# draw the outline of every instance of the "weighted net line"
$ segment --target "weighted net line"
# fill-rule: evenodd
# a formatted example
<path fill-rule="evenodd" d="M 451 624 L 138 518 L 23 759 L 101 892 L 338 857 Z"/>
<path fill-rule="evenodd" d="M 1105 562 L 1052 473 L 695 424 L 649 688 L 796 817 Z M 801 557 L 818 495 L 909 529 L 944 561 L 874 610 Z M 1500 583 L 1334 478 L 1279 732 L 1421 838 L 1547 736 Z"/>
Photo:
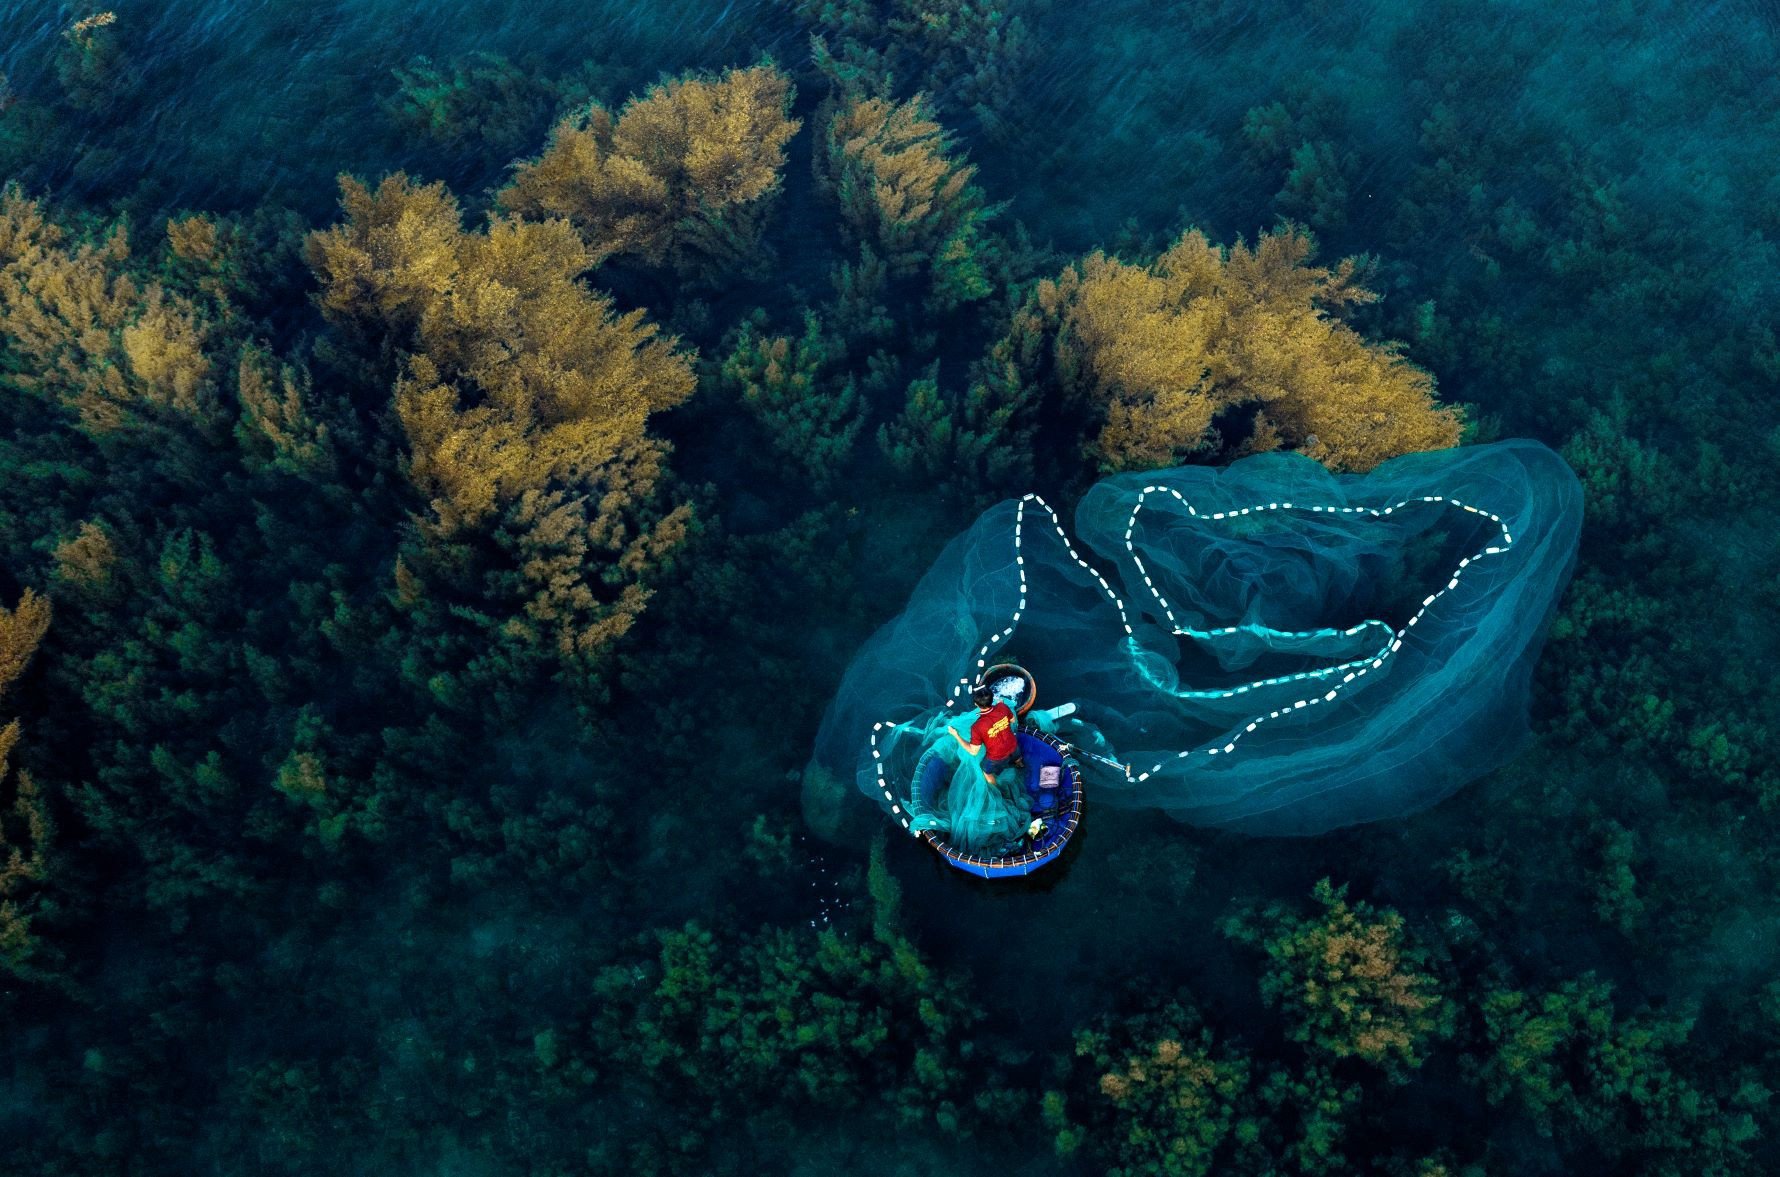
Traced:
<path fill-rule="evenodd" d="M 1136 671 L 1156 688 L 1179 698 L 1232 698 L 1259 688 L 1344 675 L 1333 687 L 1253 716 L 1224 733 L 1228 739 L 1178 751 L 1173 759 L 1184 760 L 1195 753 L 1232 755 L 1243 737 L 1284 714 L 1336 700 L 1344 689 L 1378 667 L 1401 648 L 1405 636 L 1443 595 L 1458 588 L 1466 570 L 1483 559 L 1504 554 L 1513 546 L 1514 538 L 1499 514 L 1446 495 L 1410 496 L 1383 507 L 1344 506 L 1276 501 L 1203 514 L 1175 488 L 1149 485 L 1141 490 L 1127 520 L 1122 542 L 1144 584 L 1176 635 L 1205 641 L 1246 631 L 1285 638 L 1351 637 L 1372 628 L 1383 628 L 1388 635 L 1372 654 L 1331 666 L 1255 680 L 1226 689 L 1178 691 L 1153 677 L 1140 658 L 1131 658 Z M 1179 503 L 1190 517 L 1214 522 L 1276 511 L 1363 515 L 1380 520 L 1413 503 L 1442 505 L 1486 518 L 1496 526 L 1501 539 L 1459 559 L 1444 586 L 1426 597 L 1403 627 L 1393 630 L 1384 620 L 1368 619 L 1348 628 L 1289 631 L 1260 626 L 1231 626 L 1203 631 L 1182 625 L 1144 563 L 1135 543 L 1138 520 L 1149 496 L 1166 493 Z M 1033 503 L 1044 513 L 1072 562 L 1089 574 L 1117 610 L 1129 654 L 1137 653 L 1135 631 L 1123 599 L 1103 574 L 1079 554 L 1055 510 L 1038 493 L 1027 493 L 1018 501 L 1012 537 L 1019 587 L 1018 604 L 1004 627 L 992 634 L 975 653 L 978 677 L 986 669 L 990 653 L 1013 634 L 1026 610 L 1028 593 L 1023 546 L 1026 510 Z M 909 814 L 891 788 L 885 772 L 878 734 L 916 721 L 874 721 L 868 738 L 877 783 L 893 817 L 914 836 Z M 1095 755 L 1097 761 L 1120 769 L 1129 785 L 1145 782 L 1168 763 L 1167 757 L 1140 771 Z M 967 674 L 957 679 L 943 705 L 950 710 L 976 679 Z"/>

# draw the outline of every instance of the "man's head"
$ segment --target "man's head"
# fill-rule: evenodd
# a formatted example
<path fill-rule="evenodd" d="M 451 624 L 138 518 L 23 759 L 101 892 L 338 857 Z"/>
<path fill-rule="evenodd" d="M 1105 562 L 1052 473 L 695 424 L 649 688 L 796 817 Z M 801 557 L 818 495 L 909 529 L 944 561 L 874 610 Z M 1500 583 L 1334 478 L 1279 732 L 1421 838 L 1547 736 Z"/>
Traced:
<path fill-rule="evenodd" d="M 971 696 L 973 703 L 980 709 L 988 709 L 994 704 L 995 700 L 993 693 L 987 685 L 978 685 L 973 689 Z"/>

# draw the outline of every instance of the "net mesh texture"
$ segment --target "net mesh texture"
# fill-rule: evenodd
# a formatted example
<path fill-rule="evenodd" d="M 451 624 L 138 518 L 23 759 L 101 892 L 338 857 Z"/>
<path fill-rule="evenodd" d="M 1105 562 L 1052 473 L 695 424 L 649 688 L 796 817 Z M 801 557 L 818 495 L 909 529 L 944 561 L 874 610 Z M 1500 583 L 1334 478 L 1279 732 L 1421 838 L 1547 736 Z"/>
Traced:
<path fill-rule="evenodd" d="M 1530 739 L 1527 704 L 1532 669 L 1574 562 L 1583 512 L 1580 482 L 1558 455 L 1538 442 L 1513 440 L 1398 457 L 1363 475 L 1337 475 L 1297 453 L 1257 454 L 1221 468 L 1187 467 L 1106 477 L 1081 500 L 1071 530 L 1037 495 L 995 504 L 944 549 L 903 610 L 867 641 L 850 664 L 820 728 L 804 795 L 814 825 L 848 789 L 870 799 L 911 832 L 933 827 L 964 849 L 997 842 L 1026 817 L 1018 788 L 988 780 L 946 729 L 966 734 L 977 712 L 969 693 L 984 670 L 1012 661 L 1030 670 L 1047 707 L 1071 701 L 1078 710 L 1054 726 L 1084 756 L 1091 803 L 1157 808 L 1192 824 L 1301 836 L 1418 811 L 1515 757 Z M 953 762 L 951 783 L 931 804 L 908 806 L 915 765 L 932 749 Z"/>

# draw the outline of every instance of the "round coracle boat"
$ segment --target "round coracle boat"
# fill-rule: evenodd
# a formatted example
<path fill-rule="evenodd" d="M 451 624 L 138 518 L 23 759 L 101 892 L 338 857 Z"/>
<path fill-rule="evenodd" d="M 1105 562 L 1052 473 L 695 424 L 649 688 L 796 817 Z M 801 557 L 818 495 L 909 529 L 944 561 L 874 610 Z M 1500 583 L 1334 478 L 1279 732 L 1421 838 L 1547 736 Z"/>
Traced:
<path fill-rule="evenodd" d="M 1063 741 L 1030 725 L 1022 725 L 1017 736 L 1026 767 L 1020 784 L 1033 819 L 1041 824 L 1037 835 L 1020 839 L 1018 846 L 1009 846 L 1000 853 L 962 850 L 949 844 L 939 830 L 924 830 L 917 835 L 933 847 L 951 866 L 970 874 L 989 879 L 1028 875 L 1056 860 L 1079 828 L 1083 811 L 1083 786 L 1079 769 Z M 917 809 L 939 809 L 956 765 L 936 748 L 928 750 L 917 764 L 911 791 L 911 805 Z"/>

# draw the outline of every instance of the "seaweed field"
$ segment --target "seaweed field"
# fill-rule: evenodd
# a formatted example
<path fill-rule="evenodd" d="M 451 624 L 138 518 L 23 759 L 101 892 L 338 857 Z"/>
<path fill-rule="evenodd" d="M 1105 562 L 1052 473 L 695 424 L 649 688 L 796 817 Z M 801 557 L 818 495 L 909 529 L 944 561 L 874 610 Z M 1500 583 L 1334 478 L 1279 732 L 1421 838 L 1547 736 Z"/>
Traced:
<path fill-rule="evenodd" d="M 1768 3 L 921 0 L 317 0 L 0 0 L 0 1172 L 21 1174 L 882 1175 L 1754 1175 L 1780 1171 L 1780 418 L 1780 10 Z M 1023 882 L 983 882 L 952 870 L 857 789 L 821 790 L 811 752 L 850 662 L 979 513 L 1031 492 L 1069 513 L 1102 477 L 1292 451 L 1346 475 L 1410 454 L 1514 438 L 1549 445 L 1582 483 L 1581 548 L 1531 681 L 1531 747 L 1432 807 L 1306 837 L 1253 836 L 1134 805 L 1095 805 L 1063 861 Z"/>

